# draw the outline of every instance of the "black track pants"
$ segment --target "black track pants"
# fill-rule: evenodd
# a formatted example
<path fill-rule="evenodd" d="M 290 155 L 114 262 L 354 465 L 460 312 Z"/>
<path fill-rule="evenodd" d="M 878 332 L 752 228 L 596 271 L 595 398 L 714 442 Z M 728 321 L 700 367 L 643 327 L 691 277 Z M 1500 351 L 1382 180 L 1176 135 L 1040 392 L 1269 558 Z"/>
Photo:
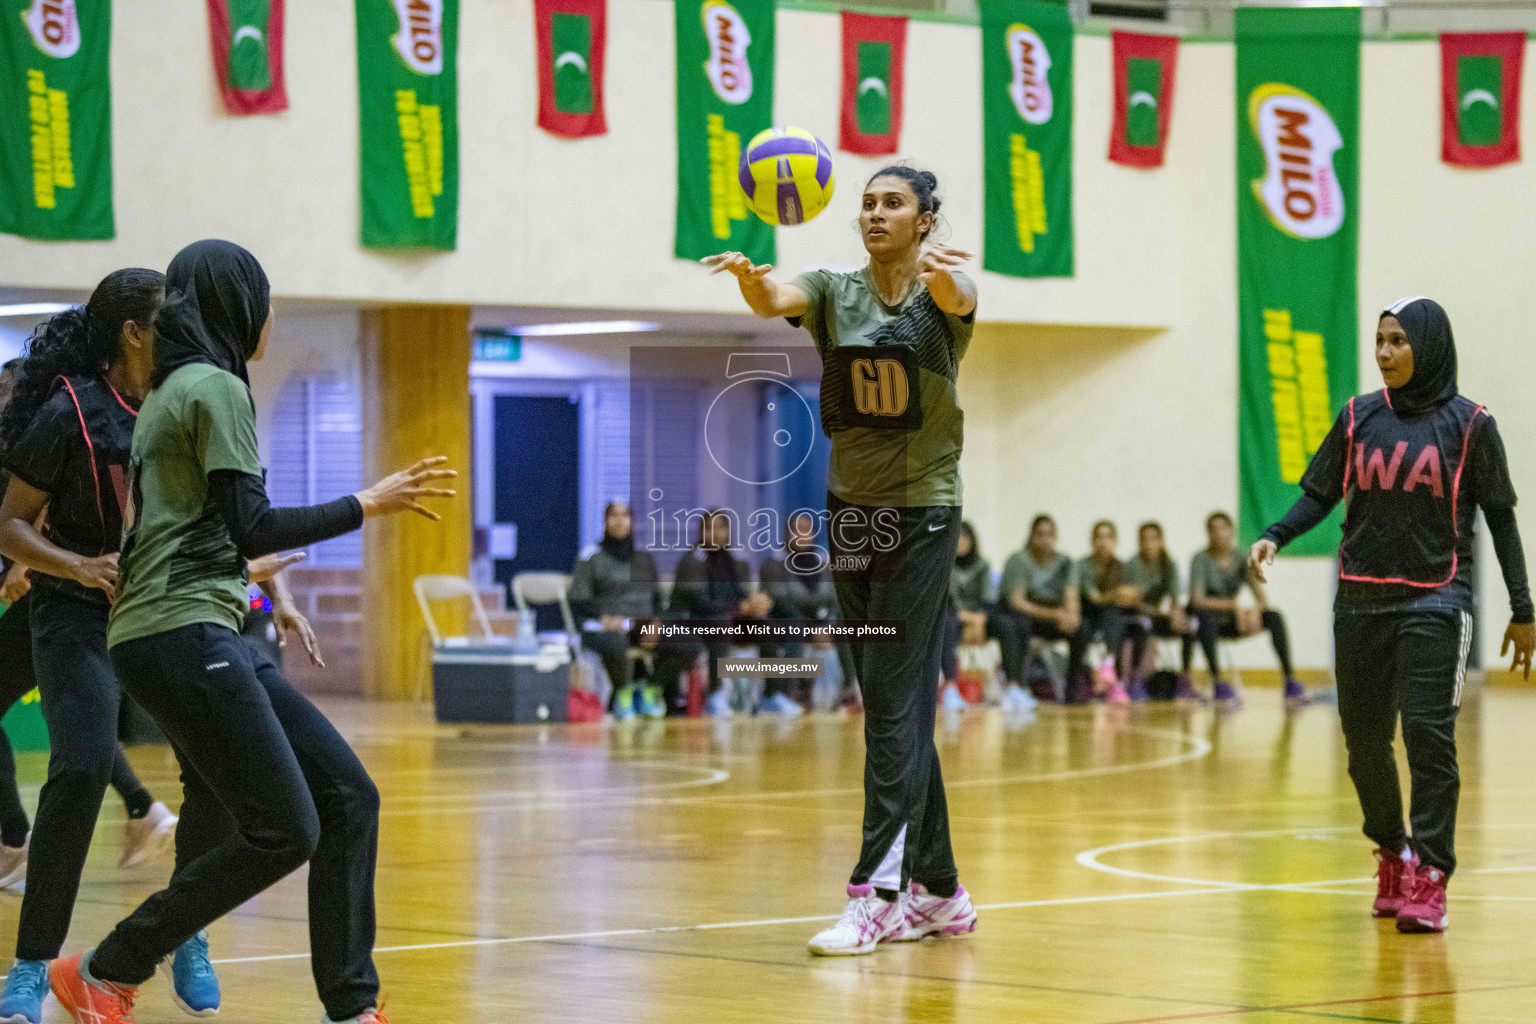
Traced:
<path fill-rule="evenodd" d="M 828 494 L 833 576 L 843 620 L 903 620 L 906 642 L 854 644 L 853 656 L 863 695 L 866 739 L 865 802 L 861 856 L 851 879 L 854 884 L 870 883 L 881 889 L 901 890 L 911 878 L 932 888 L 946 888 L 957 876 L 950 840 L 947 806 L 934 735 L 938 685 L 950 581 L 961 518 L 961 508 L 941 506 L 880 510 L 849 504 Z M 884 513 L 885 526 L 869 526 L 875 513 Z"/>
<path fill-rule="evenodd" d="M 1361 613 L 1337 609 L 1335 627 L 1338 707 L 1348 750 L 1348 766 L 1364 815 L 1364 833 L 1381 848 L 1394 853 L 1410 842 L 1424 864 L 1451 874 L 1455 870 L 1454 837 L 1459 790 L 1455 729 L 1471 636 L 1471 615 L 1459 610 L 1431 610 L 1394 613 Z M 1410 836 L 1404 826 L 1402 799 L 1392 741 L 1400 718 L 1411 778 Z"/>

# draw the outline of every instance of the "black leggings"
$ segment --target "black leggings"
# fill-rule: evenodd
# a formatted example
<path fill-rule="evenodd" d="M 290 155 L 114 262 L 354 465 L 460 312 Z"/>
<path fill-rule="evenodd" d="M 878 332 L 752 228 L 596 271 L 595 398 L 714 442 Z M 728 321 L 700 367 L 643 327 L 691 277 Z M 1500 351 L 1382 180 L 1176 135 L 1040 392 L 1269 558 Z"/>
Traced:
<path fill-rule="evenodd" d="M 47 587 L 38 587 L 28 595 L 34 662 L 50 744 L 48 778 L 41 791 L 29 857 L 28 879 L 19 920 L 16 953 L 18 960 L 56 959 L 67 934 L 80 880 L 107 784 L 112 783 L 140 816 L 149 807 L 150 797 L 129 768 L 117 738 L 120 690 L 109 659 L 106 644 L 108 608 Z M 0 619 L 5 622 L 21 606 L 20 602 Z"/>
<path fill-rule="evenodd" d="M 1192 661 L 1193 640 L 1190 634 L 1176 631 L 1171 615 L 1150 615 L 1132 614 L 1126 620 L 1126 634 L 1131 643 L 1131 672 L 1141 674 L 1152 638 L 1181 640 L 1181 671 L 1187 675 Z"/>
<path fill-rule="evenodd" d="M 1021 639 L 1016 617 L 991 606 L 980 609 L 986 614 L 984 632 L 985 638 L 998 640 L 1001 656 L 1001 666 L 1006 682 L 1018 685 L 1022 680 L 1024 662 L 1027 651 L 1027 637 Z M 946 614 L 942 667 L 945 680 L 954 681 L 959 675 L 958 651 L 962 633 L 958 606 L 952 602 Z"/>
<path fill-rule="evenodd" d="M 1236 613 L 1198 609 L 1192 612 L 1198 619 L 1197 637 L 1211 673 L 1212 679 L 1219 681 L 1222 677 L 1218 659 L 1218 638 L 1240 639 Z M 1269 632 L 1274 650 L 1283 672 L 1284 679 L 1289 680 L 1293 677 L 1291 656 L 1286 625 L 1282 614 L 1272 609 L 1262 611 L 1263 628 Z"/>
<path fill-rule="evenodd" d="M 178 844 L 178 869 L 168 888 L 148 898 L 99 945 L 89 967 L 96 978 L 136 986 L 151 977 L 158 962 L 191 936 L 309 861 L 309 921 L 312 968 L 320 998 L 332 1020 L 344 1020 L 377 1003 L 379 981 L 371 958 L 375 931 L 374 891 L 379 795 L 359 760 L 325 717 L 284 679 L 276 667 L 231 629 L 211 624 L 196 624 L 116 645 L 111 657 L 125 688 L 139 700 L 172 741 L 186 776 L 194 772 L 206 786 L 189 789 L 181 817 L 186 849 Z M 228 821 L 217 812 L 226 809 L 233 816 L 236 835 L 222 839 Z M 211 795 L 220 808 L 205 806 Z"/>

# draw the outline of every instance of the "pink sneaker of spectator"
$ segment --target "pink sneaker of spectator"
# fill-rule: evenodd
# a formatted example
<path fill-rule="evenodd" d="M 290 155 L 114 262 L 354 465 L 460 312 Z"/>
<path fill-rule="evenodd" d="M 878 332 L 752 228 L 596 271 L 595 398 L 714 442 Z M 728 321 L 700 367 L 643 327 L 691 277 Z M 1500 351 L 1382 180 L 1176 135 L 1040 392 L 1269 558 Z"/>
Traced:
<path fill-rule="evenodd" d="M 847 889 L 849 901 L 840 920 L 811 939 L 807 947 L 812 954 L 823 956 L 845 956 L 866 954 L 873 951 L 879 943 L 897 940 L 908 929 L 902 901 L 889 902 L 876 895 L 871 885 L 850 885 Z"/>
<path fill-rule="evenodd" d="M 977 927 L 977 914 L 967 891 L 962 885 L 953 897 L 946 898 L 933 895 L 920 883 L 912 882 L 909 895 L 902 901 L 905 917 L 905 932 L 895 941 L 916 941 L 930 935 L 951 936 L 972 933 Z"/>

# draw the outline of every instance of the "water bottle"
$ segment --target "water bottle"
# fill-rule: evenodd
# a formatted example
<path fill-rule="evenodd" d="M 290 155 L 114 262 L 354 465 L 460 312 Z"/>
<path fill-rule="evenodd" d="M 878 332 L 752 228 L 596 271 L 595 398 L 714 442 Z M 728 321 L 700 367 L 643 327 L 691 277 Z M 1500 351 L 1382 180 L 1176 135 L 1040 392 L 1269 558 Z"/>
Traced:
<path fill-rule="evenodd" d="M 514 640 L 514 650 L 520 654 L 538 654 L 539 644 L 535 632 L 535 613 L 530 610 L 520 610 L 518 614 L 518 627 L 516 636 Z"/>

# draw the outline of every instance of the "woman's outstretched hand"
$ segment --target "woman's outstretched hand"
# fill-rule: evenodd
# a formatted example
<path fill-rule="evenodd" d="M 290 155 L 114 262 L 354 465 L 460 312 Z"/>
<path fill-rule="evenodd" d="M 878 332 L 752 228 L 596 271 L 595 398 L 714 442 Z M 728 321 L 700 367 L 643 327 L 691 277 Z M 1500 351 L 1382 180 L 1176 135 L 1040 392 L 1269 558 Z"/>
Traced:
<path fill-rule="evenodd" d="M 1277 550 L 1277 546 L 1273 541 L 1266 539 L 1260 539 L 1251 547 L 1248 561 L 1251 574 L 1259 583 L 1268 583 L 1263 567 L 1273 564 Z"/>
<path fill-rule="evenodd" d="M 711 275 L 727 271 L 742 280 L 760 280 L 774 269 L 772 264 L 756 265 L 750 259 L 740 252 L 728 252 L 704 258 L 699 262 L 711 268 Z"/>
<path fill-rule="evenodd" d="M 924 247 L 918 262 L 918 277 L 926 284 L 931 284 L 939 274 L 948 277 L 952 271 L 974 258 L 974 253 L 936 243 L 930 243 Z"/>
<path fill-rule="evenodd" d="M 420 499 L 432 497 L 454 497 L 457 491 L 434 486 L 432 482 L 456 477 L 456 470 L 440 468 L 448 459 L 444 456 L 424 458 L 410 468 L 391 475 L 355 495 L 361 505 L 365 518 L 407 511 L 414 512 L 434 521 L 439 521 L 441 516 L 420 503 Z"/>
<path fill-rule="evenodd" d="M 250 583 L 257 584 L 271 580 L 285 569 L 306 559 L 308 553 L 301 551 L 270 554 L 248 561 L 248 574 Z"/>
<path fill-rule="evenodd" d="M 1532 664 L 1533 651 L 1536 651 L 1536 624 L 1511 622 L 1506 629 L 1500 653 L 1502 659 L 1513 645 L 1514 651 L 1510 672 L 1523 671 L 1523 677 L 1529 681 Z"/>

